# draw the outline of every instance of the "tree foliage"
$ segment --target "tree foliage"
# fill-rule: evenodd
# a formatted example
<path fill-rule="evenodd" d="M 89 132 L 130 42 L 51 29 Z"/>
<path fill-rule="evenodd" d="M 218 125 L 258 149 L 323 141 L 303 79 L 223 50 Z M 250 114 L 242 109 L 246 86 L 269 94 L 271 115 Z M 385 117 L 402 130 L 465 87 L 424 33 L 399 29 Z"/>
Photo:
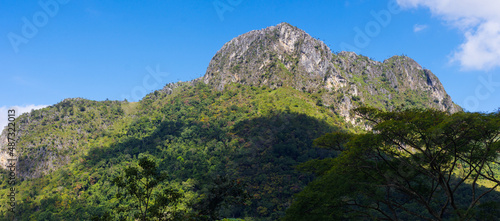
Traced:
<path fill-rule="evenodd" d="M 499 215 L 495 202 L 500 198 L 496 189 L 500 184 L 500 178 L 498 170 L 500 141 L 500 113 L 483 114 L 462 112 L 451 114 L 435 110 L 409 110 L 386 112 L 371 108 L 359 108 L 354 111 L 372 127 L 372 131 L 360 134 L 331 133 L 317 139 L 314 144 L 324 148 L 341 151 L 341 155 L 335 159 L 310 161 L 301 167 L 321 176 L 308 185 L 305 190 L 296 196 L 296 200 L 288 211 L 285 220 L 333 220 L 351 218 L 366 218 L 380 220 L 442 220 L 449 219 L 468 220 L 480 217 L 494 217 Z"/>
<path fill-rule="evenodd" d="M 125 172 L 124 176 L 119 176 L 114 179 L 113 182 L 116 186 L 122 190 L 115 195 L 119 199 L 123 199 L 132 198 L 136 203 L 129 206 L 129 209 L 140 211 L 138 213 L 134 213 L 135 217 L 141 220 L 151 220 L 154 218 L 161 220 L 171 220 L 175 219 L 175 214 L 170 211 L 167 213 L 168 206 L 175 206 L 181 197 L 181 194 L 170 188 L 165 187 L 161 188 L 163 183 L 168 177 L 166 173 L 159 171 L 155 162 L 146 157 L 140 158 L 138 164 L 141 168 L 135 167 L 129 167 L 123 172 Z"/>
<path fill-rule="evenodd" d="M 213 181 L 211 185 L 207 188 L 201 196 L 199 200 L 193 207 L 199 212 L 196 216 L 199 220 L 219 220 L 220 216 L 219 211 L 223 208 L 227 208 L 236 205 L 241 205 L 245 204 L 245 201 L 250 198 L 246 190 L 244 185 L 239 181 L 233 180 L 229 177 L 227 175 L 223 176 L 218 175 Z"/>

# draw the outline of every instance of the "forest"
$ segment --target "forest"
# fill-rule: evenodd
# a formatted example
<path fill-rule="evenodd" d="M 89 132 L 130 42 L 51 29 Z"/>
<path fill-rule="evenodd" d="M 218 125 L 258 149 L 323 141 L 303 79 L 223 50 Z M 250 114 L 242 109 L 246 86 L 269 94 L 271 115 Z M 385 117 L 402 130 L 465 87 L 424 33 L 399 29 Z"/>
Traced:
<path fill-rule="evenodd" d="M 84 99 L 68 99 L 49 107 L 22 115 L 16 121 L 29 126 L 20 129 L 19 181 L 16 185 L 18 205 L 14 214 L 6 209 L 7 197 L 0 198 L 1 220 L 354 220 L 492 220 L 500 216 L 499 136 L 500 113 L 447 112 L 428 109 L 418 101 L 401 101 L 402 106 L 391 111 L 365 107 L 352 110 L 357 117 L 355 124 L 348 123 L 335 112 L 335 107 L 323 105 L 321 96 L 329 91 L 306 92 L 287 87 L 275 88 L 230 84 L 220 92 L 201 82 L 181 83 L 171 94 L 160 90 L 149 94 L 139 102 L 115 101 L 92 101 Z M 10 189 L 7 178 L 7 171 L 3 170 L 0 186 L 0 194 L 5 197 Z"/>

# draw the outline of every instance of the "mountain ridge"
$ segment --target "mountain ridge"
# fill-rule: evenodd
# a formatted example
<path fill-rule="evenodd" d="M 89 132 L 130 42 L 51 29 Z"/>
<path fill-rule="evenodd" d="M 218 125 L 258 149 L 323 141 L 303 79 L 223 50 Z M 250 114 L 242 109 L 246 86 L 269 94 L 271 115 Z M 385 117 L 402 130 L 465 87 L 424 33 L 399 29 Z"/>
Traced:
<path fill-rule="evenodd" d="M 350 52 L 332 53 L 326 45 L 305 32 L 286 23 L 243 34 L 228 42 L 214 55 L 204 76 L 187 82 L 170 83 L 147 95 L 138 102 L 116 101 L 93 101 L 80 98 L 66 99 L 54 105 L 19 116 L 16 121 L 18 142 L 17 175 L 26 210 L 38 215 L 45 210 L 52 210 L 63 202 L 89 209 L 88 216 L 95 207 L 97 216 L 116 207 L 111 181 L 114 176 L 142 156 L 148 155 L 158 161 L 161 169 L 172 175 L 170 181 L 194 199 L 201 198 L 210 183 L 209 176 L 227 175 L 248 185 L 247 189 L 252 196 L 251 203 L 243 207 L 232 206 L 224 212 L 229 217 L 260 217 L 264 220 L 277 220 L 291 203 L 292 196 L 300 191 L 313 177 L 294 170 L 297 165 L 311 159 L 336 156 L 332 151 L 314 148 L 313 140 L 323 134 L 339 130 L 357 132 L 369 129 L 350 112 L 353 108 L 366 105 L 388 110 L 396 109 L 400 107 L 433 108 L 450 112 L 461 111 L 460 107 L 454 104 L 437 77 L 431 71 L 424 69 L 412 59 L 405 56 L 394 56 L 381 62 Z M 7 160 L 5 129 L 0 136 L 0 163 Z M 81 216 L 81 220 L 90 220 L 77 208 L 74 213 L 62 218 Z M 0 188 L 0 194 L 9 190 Z M 51 204 L 45 199 L 54 199 Z M 35 184 L 34 191 L 29 190 Z"/>
<path fill-rule="evenodd" d="M 202 81 L 220 90 L 229 82 L 240 83 L 255 86 L 261 86 L 265 85 L 274 88 L 284 86 L 290 86 L 301 91 L 315 92 L 323 90 L 351 95 L 340 100 L 333 97 L 337 96 L 323 96 L 324 105 L 339 105 L 339 110 L 342 116 L 351 119 L 349 112 L 353 107 L 352 96 L 361 97 L 362 102 L 366 105 L 373 105 L 384 109 L 399 106 L 388 104 L 392 98 L 389 94 L 390 90 L 397 93 L 410 89 L 427 93 L 430 102 L 423 106 L 454 112 L 462 110 L 458 105 L 454 104 L 439 80 L 430 70 L 424 69 L 412 59 L 405 56 L 394 56 L 381 62 L 374 61 L 364 56 L 357 55 L 353 52 L 341 52 L 334 54 L 326 44 L 303 31 L 287 23 L 282 23 L 260 30 L 255 30 L 241 35 L 226 43 L 216 54 L 210 62 Z M 372 96 L 377 95 L 389 97 L 371 102 L 365 99 L 368 95 Z M 379 91 L 377 90 L 382 86 L 390 86 Z M 359 92 L 368 94 L 360 96 Z"/>
<path fill-rule="evenodd" d="M 187 85 L 194 85 L 199 82 L 214 86 L 218 90 L 222 90 L 230 83 L 237 83 L 260 87 L 266 86 L 272 89 L 288 86 L 304 92 L 316 94 L 318 104 L 327 106 L 351 123 L 356 124 L 356 117 L 352 116 L 351 109 L 363 105 L 375 106 L 384 109 L 391 109 L 409 102 L 416 107 L 429 107 L 452 112 L 461 111 L 460 107 L 452 102 L 439 80 L 430 70 L 424 69 L 412 59 L 405 56 L 394 56 L 381 62 L 371 60 L 365 56 L 357 55 L 353 52 L 341 52 L 335 54 L 321 41 L 313 38 L 305 32 L 287 23 L 281 23 L 276 26 L 272 26 L 261 30 L 254 30 L 239 36 L 226 43 L 213 57 L 204 76 L 187 82 L 169 83 L 156 92 L 146 95 L 145 99 L 153 94 L 160 92 L 169 95 L 178 88 Z M 65 99 L 65 100 L 52 106 L 64 110 L 66 114 L 70 113 L 79 108 L 84 108 L 81 103 L 91 102 L 81 98 Z M 23 123 L 29 125 L 30 119 L 36 119 L 46 117 L 53 119 L 65 119 L 64 114 L 60 116 L 45 116 L 38 111 L 34 111 L 21 117 Z M 5 131 L 0 142 L 0 157 L 1 167 L 5 168 L 7 157 Z M 19 174 L 29 177 L 40 177 L 43 173 L 36 172 L 38 167 L 28 163 L 26 167 L 35 168 L 35 172 Z M 70 160 L 66 157 L 60 157 L 51 156 L 64 164 Z M 55 167 L 51 161 L 43 161 L 44 167 Z M 107 109 L 116 109 L 120 102 L 113 102 L 113 106 Z M 71 101 L 75 101 L 77 108 L 72 107 Z M 105 113 L 97 113 L 102 116 L 109 111 L 106 109 Z M 113 122 L 108 119 L 102 122 Z M 78 143 L 75 139 L 72 143 Z"/>

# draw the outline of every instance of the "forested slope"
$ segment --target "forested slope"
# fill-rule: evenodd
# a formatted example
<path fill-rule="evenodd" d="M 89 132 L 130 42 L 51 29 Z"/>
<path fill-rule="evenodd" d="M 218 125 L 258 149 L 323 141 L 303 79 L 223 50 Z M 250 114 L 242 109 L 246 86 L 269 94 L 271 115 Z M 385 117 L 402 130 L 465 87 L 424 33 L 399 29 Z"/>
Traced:
<path fill-rule="evenodd" d="M 348 133 L 359 133 L 365 129 L 364 124 L 351 113 L 353 108 L 364 105 L 387 109 L 403 107 L 434 108 L 450 112 L 461 111 L 460 107 L 453 103 L 436 76 L 407 57 L 397 56 L 382 62 L 373 61 L 363 56 L 345 52 L 334 54 L 324 44 L 289 24 L 283 23 L 276 26 L 242 35 L 229 42 L 214 56 L 204 77 L 188 82 L 171 84 L 146 96 L 140 102 L 112 101 L 92 101 L 80 98 L 68 99 L 49 107 L 24 114 L 16 120 L 17 129 L 18 173 L 16 214 L 8 213 L 6 207 L 0 207 L 3 219 L 10 220 L 15 216 L 20 220 L 87 220 L 105 215 L 126 216 L 133 211 L 121 212 L 116 209 L 120 206 L 133 205 L 132 201 L 120 201 L 115 196 L 118 189 L 111 180 L 121 175 L 128 166 L 135 166 L 141 156 L 153 159 L 161 170 L 169 174 L 168 180 L 162 184 L 183 193 L 182 202 L 178 208 L 186 220 L 195 218 L 217 184 L 218 177 L 224 177 L 242 186 L 249 196 L 242 205 L 234 204 L 224 205 L 220 211 L 220 217 L 233 217 L 260 220 L 275 220 L 285 215 L 285 211 L 292 203 L 292 197 L 314 179 L 314 175 L 297 171 L 295 166 L 312 159 L 322 159 L 337 156 L 335 151 L 316 148 L 312 141 L 326 133 L 341 131 Z M 0 184 L 0 195 L 8 195 L 10 186 L 5 175 Z M 4 130 L 0 144 L 0 161 L 7 158 Z M 6 205 L 8 198 L 0 198 L 0 205 Z"/>
<path fill-rule="evenodd" d="M 226 175 L 247 185 L 247 189 L 252 198 L 245 207 L 227 209 L 223 214 L 229 216 L 248 216 L 277 218 L 291 202 L 291 195 L 301 190 L 313 177 L 294 171 L 294 166 L 309 159 L 332 156 L 331 152 L 312 148 L 312 140 L 324 133 L 342 129 L 352 130 L 326 107 L 318 106 L 311 95 L 288 88 L 281 88 L 276 90 L 239 85 L 232 85 L 222 92 L 211 89 L 203 83 L 193 85 L 186 83 L 169 95 L 160 92 L 152 93 L 138 103 L 122 103 L 116 106 L 119 114 L 115 123 L 102 130 L 95 129 L 95 135 L 79 138 L 80 146 L 72 146 L 66 165 L 61 165 L 45 175 L 37 178 L 25 177 L 18 187 L 21 203 L 17 215 L 24 218 L 49 216 L 64 219 L 77 216 L 81 221 L 111 210 L 119 204 L 114 197 L 116 190 L 110 180 L 142 154 L 146 153 L 154 157 L 162 169 L 168 171 L 171 177 L 170 183 L 187 194 L 186 201 L 195 201 L 212 178 L 218 175 Z M 44 129 L 32 137 L 48 137 L 56 131 L 63 133 L 66 129 L 55 124 L 39 125 Z M 82 115 L 85 111 L 93 109 L 97 103 L 77 99 L 64 104 L 76 107 L 83 102 L 87 102 L 86 110 L 76 109 L 74 115 Z M 58 107 L 49 107 L 20 117 L 19 121 L 34 115 L 45 115 Z M 63 143 L 72 140 L 72 136 L 60 135 L 56 138 Z M 3 194 L 7 194 L 8 182 L 2 182 Z M 27 142 L 32 136 L 22 136 L 19 143 Z M 136 106 L 128 115 L 124 109 Z M 52 154 L 39 154 L 43 156 Z"/>

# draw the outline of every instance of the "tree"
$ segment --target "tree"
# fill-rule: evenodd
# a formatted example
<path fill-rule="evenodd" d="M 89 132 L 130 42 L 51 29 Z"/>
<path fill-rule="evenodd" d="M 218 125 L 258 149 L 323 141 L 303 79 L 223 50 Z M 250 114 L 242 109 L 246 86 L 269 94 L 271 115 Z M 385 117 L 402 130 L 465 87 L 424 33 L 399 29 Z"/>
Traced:
<path fill-rule="evenodd" d="M 248 194 L 245 190 L 245 186 L 238 181 L 232 179 L 226 175 L 222 176 L 218 175 L 214 180 L 213 178 L 213 183 L 204 192 L 201 196 L 200 201 L 196 203 L 193 207 L 198 211 L 196 217 L 200 220 L 219 220 L 219 211 L 224 207 L 244 204 L 246 200 L 250 198 Z"/>
<path fill-rule="evenodd" d="M 134 215 L 141 220 L 149 220 L 153 218 L 157 218 L 160 220 L 171 220 L 175 219 L 175 215 L 166 211 L 169 206 L 175 206 L 179 201 L 181 197 L 181 194 L 174 190 L 169 188 L 162 188 L 160 191 L 161 184 L 168 178 L 167 174 L 159 171 L 155 162 L 145 157 L 139 159 L 138 165 L 142 168 L 141 169 L 129 166 L 125 171 L 125 175 L 114 178 L 113 183 L 123 191 L 116 194 L 117 199 L 130 199 L 136 201 L 136 205 L 130 206 L 130 209 L 136 209 L 140 211 Z"/>
<path fill-rule="evenodd" d="M 354 111 L 372 127 L 371 131 L 360 134 L 341 132 L 327 134 L 315 140 L 317 146 L 340 151 L 341 155 L 335 159 L 313 160 L 301 165 L 302 169 L 316 173 L 320 177 L 309 184 L 301 193 L 297 194 L 294 202 L 287 212 L 285 220 L 334 220 L 361 217 L 378 220 L 440 220 L 449 219 L 468 220 L 478 216 L 485 217 L 499 215 L 498 209 L 492 209 L 488 206 L 497 206 L 490 197 L 500 195 L 495 190 L 500 184 L 499 176 L 500 120 L 500 112 L 487 114 L 462 112 L 451 114 L 435 110 L 409 110 L 386 112 L 371 108 L 359 108 Z"/>

